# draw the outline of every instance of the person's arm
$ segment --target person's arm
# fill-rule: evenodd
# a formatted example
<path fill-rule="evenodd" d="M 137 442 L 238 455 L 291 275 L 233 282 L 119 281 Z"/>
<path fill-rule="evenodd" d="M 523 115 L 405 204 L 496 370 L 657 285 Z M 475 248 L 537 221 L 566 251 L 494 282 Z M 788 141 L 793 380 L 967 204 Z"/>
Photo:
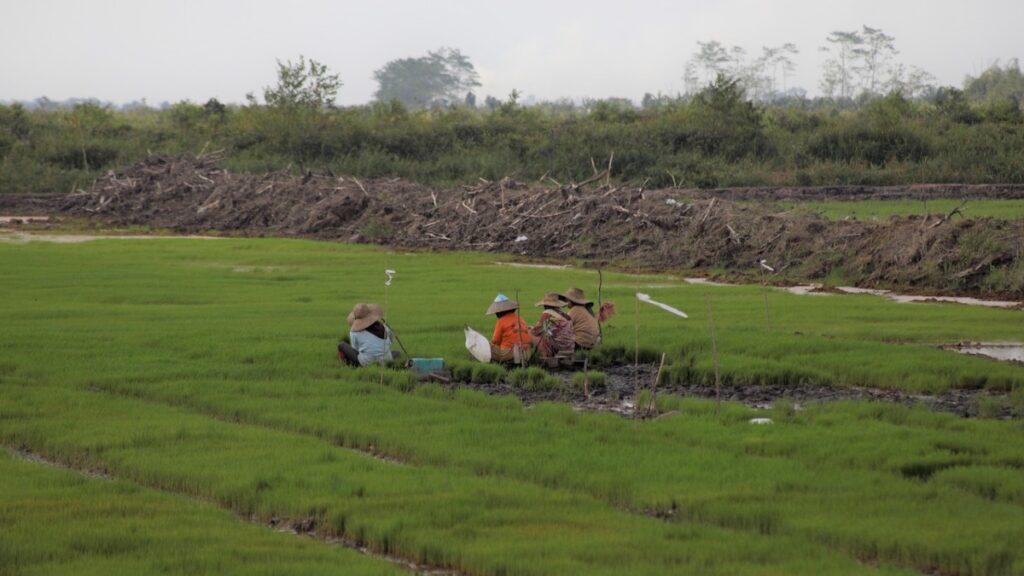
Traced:
<path fill-rule="evenodd" d="M 359 332 L 354 331 L 350 331 L 350 336 L 349 338 L 351 346 L 358 352 L 361 352 L 362 346 L 360 339 Z"/>
<path fill-rule="evenodd" d="M 503 334 L 503 328 L 501 319 L 498 319 L 495 325 L 495 327 L 491 342 L 495 346 L 500 346 Z"/>

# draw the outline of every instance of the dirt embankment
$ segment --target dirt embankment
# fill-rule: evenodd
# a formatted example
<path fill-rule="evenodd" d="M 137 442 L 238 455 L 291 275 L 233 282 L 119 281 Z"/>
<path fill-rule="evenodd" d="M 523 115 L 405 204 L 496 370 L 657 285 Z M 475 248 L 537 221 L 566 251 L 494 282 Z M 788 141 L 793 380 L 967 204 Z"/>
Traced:
<path fill-rule="evenodd" d="M 234 174 L 217 167 L 217 156 L 151 157 L 119 173 L 110 173 L 84 191 L 60 198 L 59 205 L 33 197 L 26 199 L 34 210 L 90 216 L 112 225 L 147 225 L 192 234 L 211 230 L 377 243 L 409 248 L 472 249 L 519 254 L 541 258 L 577 258 L 640 266 L 646 269 L 728 270 L 756 274 L 759 260 L 766 259 L 776 270 L 776 279 L 820 279 L 838 274 L 865 287 L 893 287 L 925 292 L 1017 297 L 1024 288 L 1019 261 L 1024 243 L 1024 222 L 933 216 L 894 217 L 886 222 L 829 221 L 816 216 L 782 212 L 767 205 L 738 204 L 723 197 L 744 198 L 754 192 L 659 190 L 609 186 L 599 174 L 584 183 L 548 188 L 505 180 L 440 191 L 397 179 L 362 180 L 326 173 L 295 175 L 279 171 L 262 175 Z M 960 187 L 976 195 L 999 197 L 1024 195 L 1024 187 Z M 874 188 L 810 189 L 815 196 L 879 194 Z M 951 193 L 947 187 L 904 187 L 905 194 Z M 768 190 L 784 198 L 804 193 L 798 189 Z M 24 210 L 27 206 L 5 205 L 0 197 L 0 210 Z M 885 198 L 901 192 L 886 188 Z"/>

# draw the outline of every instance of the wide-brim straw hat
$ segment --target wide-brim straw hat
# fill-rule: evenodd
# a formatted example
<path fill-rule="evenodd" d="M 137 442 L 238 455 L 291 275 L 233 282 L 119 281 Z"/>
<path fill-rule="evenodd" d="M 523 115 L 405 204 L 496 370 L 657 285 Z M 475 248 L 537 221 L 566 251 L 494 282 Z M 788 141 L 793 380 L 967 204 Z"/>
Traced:
<path fill-rule="evenodd" d="M 549 306 L 559 308 L 566 306 L 567 302 L 561 298 L 559 294 L 554 292 L 550 292 L 545 295 L 544 299 L 536 303 L 535 306 L 540 307 Z"/>
<path fill-rule="evenodd" d="M 519 304 L 514 300 L 512 300 L 503 294 L 498 294 L 495 299 L 486 311 L 485 315 L 490 315 L 499 313 L 519 309 Z"/>
<path fill-rule="evenodd" d="M 584 292 L 578 288 L 570 288 L 560 297 L 571 303 L 579 305 L 588 305 L 594 303 L 590 300 L 586 299 Z"/>
<path fill-rule="evenodd" d="M 363 331 L 382 318 L 382 310 L 379 305 L 359 303 L 354 306 L 347 318 L 351 331 Z"/>

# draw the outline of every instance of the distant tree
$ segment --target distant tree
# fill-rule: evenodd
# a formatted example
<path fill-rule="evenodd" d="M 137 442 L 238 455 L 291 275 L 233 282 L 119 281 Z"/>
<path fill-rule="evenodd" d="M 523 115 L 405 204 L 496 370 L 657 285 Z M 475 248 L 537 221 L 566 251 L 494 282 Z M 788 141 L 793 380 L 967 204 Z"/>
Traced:
<path fill-rule="evenodd" d="M 480 85 L 479 76 L 469 58 L 457 49 L 441 48 L 422 57 L 393 60 L 374 72 L 374 77 L 378 84 L 378 89 L 375 93 L 375 97 L 378 101 L 397 100 L 412 108 L 424 108 L 439 103 L 445 104 L 461 100 L 463 95 Z"/>
<path fill-rule="evenodd" d="M 690 83 L 705 85 L 709 84 L 721 74 L 727 74 L 729 65 L 732 59 L 728 50 L 720 42 L 714 40 L 706 42 L 697 41 L 698 49 L 690 58 L 684 78 Z"/>
<path fill-rule="evenodd" d="M 711 84 L 720 76 L 737 81 L 739 85 L 752 99 L 759 100 L 764 96 L 767 85 L 764 75 L 764 61 L 760 58 L 750 63 L 745 49 L 739 46 L 727 47 L 715 40 L 706 42 L 698 42 L 698 49 L 686 64 L 683 77 L 687 94 L 694 94 Z"/>
<path fill-rule="evenodd" d="M 471 91 L 466 93 L 464 101 L 465 106 L 468 108 L 476 108 L 476 104 L 477 100 L 476 95 Z"/>
<path fill-rule="evenodd" d="M 862 90 L 870 95 L 878 95 L 883 84 L 883 79 L 890 70 L 890 62 L 898 52 L 895 47 L 895 38 L 886 34 L 880 29 L 872 28 L 865 25 L 861 33 L 862 44 L 853 50 L 858 62 L 853 68 L 859 77 Z"/>
<path fill-rule="evenodd" d="M 825 68 L 821 84 L 822 91 L 830 97 L 835 96 L 844 99 L 851 99 L 855 94 L 855 85 L 854 78 L 855 68 L 863 52 L 864 39 L 858 31 L 833 31 L 826 39 L 830 46 L 821 47 L 821 51 L 828 53 L 830 57 L 825 61 Z"/>
<path fill-rule="evenodd" d="M 496 109 L 501 106 L 501 100 L 491 95 L 487 95 L 484 100 L 484 104 L 487 108 L 492 110 Z"/>
<path fill-rule="evenodd" d="M 779 77 L 781 72 L 782 80 L 782 92 L 788 91 L 788 78 L 795 71 L 796 67 L 793 57 L 800 52 L 794 43 L 786 43 L 776 47 L 762 47 L 762 55 L 759 60 L 759 65 L 762 69 L 762 73 L 766 80 L 768 98 L 774 98 L 779 91 Z"/>
<path fill-rule="evenodd" d="M 278 61 L 278 80 L 276 86 L 263 88 L 264 100 L 268 106 L 280 109 L 291 109 L 300 108 L 319 109 L 333 106 L 338 90 L 343 85 L 338 74 L 331 74 L 327 66 L 312 59 L 307 61 L 305 57 L 300 55 L 298 63 Z M 255 103 L 255 99 L 250 92 L 247 97 L 251 103 Z"/>
<path fill-rule="evenodd" d="M 936 89 L 934 85 L 935 77 L 928 72 L 916 66 L 906 66 L 900 62 L 892 66 L 889 79 L 885 86 L 889 92 L 898 92 L 912 100 L 925 98 L 935 93 Z"/>

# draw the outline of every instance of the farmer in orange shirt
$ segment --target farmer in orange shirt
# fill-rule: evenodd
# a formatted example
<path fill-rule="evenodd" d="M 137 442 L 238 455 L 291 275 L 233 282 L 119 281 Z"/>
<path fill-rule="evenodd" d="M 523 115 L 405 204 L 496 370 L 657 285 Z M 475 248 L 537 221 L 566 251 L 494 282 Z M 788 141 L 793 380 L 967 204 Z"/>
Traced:
<path fill-rule="evenodd" d="M 522 320 L 517 311 L 519 307 L 518 303 L 503 294 L 498 294 L 494 301 L 487 310 L 486 315 L 494 314 L 498 317 L 491 343 L 491 358 L 493 362 L 502 363 L 507 363 L 511 362 L 520 363 L 528 360 L 532 352 L 533 340 L 527 324 Z"/>

